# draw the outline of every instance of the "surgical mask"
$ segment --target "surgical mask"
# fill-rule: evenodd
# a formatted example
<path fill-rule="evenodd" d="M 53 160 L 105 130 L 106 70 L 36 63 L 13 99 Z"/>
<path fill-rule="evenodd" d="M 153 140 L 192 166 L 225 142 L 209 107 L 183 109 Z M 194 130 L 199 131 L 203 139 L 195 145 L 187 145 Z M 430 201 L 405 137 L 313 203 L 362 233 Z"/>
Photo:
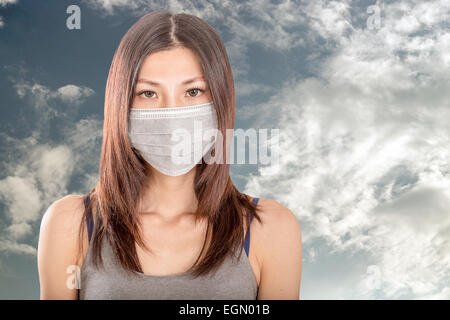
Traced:
<path fill-rule="evenodd" d="M 191 170 L 214 147 L 217 136 L 217 116 L 212 102 L 189 106 L 162 108 L 130 108 L 129 118 L 128 135 L 131 144 L 150 165 L 162 173 L 171 176 L 176 176 L 184 174 Z"/>

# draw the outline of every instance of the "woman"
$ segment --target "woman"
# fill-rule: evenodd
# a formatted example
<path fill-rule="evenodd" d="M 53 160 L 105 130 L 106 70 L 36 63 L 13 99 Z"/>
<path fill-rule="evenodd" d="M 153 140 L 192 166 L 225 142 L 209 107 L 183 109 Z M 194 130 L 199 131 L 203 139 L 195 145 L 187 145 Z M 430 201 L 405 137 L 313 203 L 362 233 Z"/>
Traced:
<path fill-rule="evenodd" d="M 298 299 L 301 279 L 301 230 L 295 214 L 274 200 L 253 198 L 238 191 L 230 179 L 228 161 L 204 163 L 208 151 L 215 155 L 226 148 L 226 140 L 213 139 L 191 163 L 170 161 L 174 146 L 168 138 L 168 129 L 181 127 L 191 133 L 194 119 L 226 136 L 225 131 L 234 127 L 235 95 L 232 72 L 223 43 L 214 29 L 201 19 L 187 14 L 171 14 L 166 11 L 156 11 L 142 17 L 124 36 L 113 58 L 107 82 L 105 98 L 105 112 L 99 181 L 87 196 L 69 195 L 54 202 L 45 213 L 41 225 L 38 253 L 38 264 L 42 299 Z M 73 285 L 74 271 L 78 281 Z"/>

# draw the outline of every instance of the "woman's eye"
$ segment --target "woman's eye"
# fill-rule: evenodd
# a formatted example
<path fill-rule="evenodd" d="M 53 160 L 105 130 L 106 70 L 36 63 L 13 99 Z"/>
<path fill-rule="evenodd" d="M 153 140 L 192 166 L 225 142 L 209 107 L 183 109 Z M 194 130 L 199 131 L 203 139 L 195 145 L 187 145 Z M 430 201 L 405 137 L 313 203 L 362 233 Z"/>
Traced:
<path fill-rule="evenodd" d="M 198 91 L 203 92 L 205 91 L 199 88 L 194 88 L 192 89 L 191 89 L 187 91 L 192 98 L 192 95 L 189 93 L 196 92 L 197 92 L 197 94 L 193 95 L 193 97 L 197 96 L 198 94 Z"/>
<path fill-rule="evenodd" d="M 154 97 L 156 93 L 154 91 L 146 90 L 138 93 L 138 96 L 143 96 L 146 98 L 152 98 Z M 202 94 L 205 90 L 198 88 L 193 88 L 187 91 L 187 92 L 190 97 L 194 97 L 198 96 L 199 92 L 202 92 Z"/>
<path fill-rule="evenodd" d="M 147 98 L 151 98 L 153 96 L 154 92 L 153 91 L 145 90 L 147 91 L 143 91 L 138 94 L 139 96 L 142 95 L 146 97 Z"/>

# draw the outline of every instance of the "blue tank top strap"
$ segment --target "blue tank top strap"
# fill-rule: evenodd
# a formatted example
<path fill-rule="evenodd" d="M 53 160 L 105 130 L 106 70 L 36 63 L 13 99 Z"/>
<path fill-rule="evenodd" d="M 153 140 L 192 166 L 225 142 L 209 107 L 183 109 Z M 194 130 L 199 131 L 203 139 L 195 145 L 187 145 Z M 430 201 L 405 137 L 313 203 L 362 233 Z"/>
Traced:
<path fill-rule="evenodd" d="M 245 237 L 244 244 L 244 248 L 246 252 L 247 256 L 249 256 L 250 237 L 250 226 L 253 216 L 253 212 L 251 212 L 249 218 L 249 224 Z M 257 206 L 259 198 L 253 198 L 252 202 Z"/>
<path fill-rule="evenodd" d="M 93 221 L 92 212 L 90 209 L 87 213 L 86 219 L 88 232 L 88 238 L 90 243 L 91 236 L 93 231 L 93 226 L 94 228 Z M 90 200 L 88 195 L 84 201 L 85 207 L 86 209 L 88 205 Z"/>

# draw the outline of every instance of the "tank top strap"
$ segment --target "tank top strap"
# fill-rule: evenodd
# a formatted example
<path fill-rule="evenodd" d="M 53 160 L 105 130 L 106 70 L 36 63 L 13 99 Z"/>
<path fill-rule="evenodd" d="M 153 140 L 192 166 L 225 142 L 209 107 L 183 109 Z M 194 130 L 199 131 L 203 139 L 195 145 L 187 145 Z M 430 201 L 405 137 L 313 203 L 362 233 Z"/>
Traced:
<path fill-rule="evenodd" d="M 88 237 L 90 243 L 90 241 L 93 230 L 94 227 L 92 214 L 92 210 L 87 211 L 86 220 L 88 232 Z M 85 208 L 87 208 L 88 205 L 90 200 L 89 196 L 87 196 L 84 201 Z"/>
<path fill-rule="evenodd" d="M 249 256 L 250 237 L 250 226 L 253 216 L 253 212 L 251 212 L 249 218 L 249 223 L 247 231 L 245 237 L 244 244 L 244 248 L 246 252 L 247 256 Z M 252 201 L 255 205 L 256 206 L 257 206 L 259 198 L 253 198 Z"/>

